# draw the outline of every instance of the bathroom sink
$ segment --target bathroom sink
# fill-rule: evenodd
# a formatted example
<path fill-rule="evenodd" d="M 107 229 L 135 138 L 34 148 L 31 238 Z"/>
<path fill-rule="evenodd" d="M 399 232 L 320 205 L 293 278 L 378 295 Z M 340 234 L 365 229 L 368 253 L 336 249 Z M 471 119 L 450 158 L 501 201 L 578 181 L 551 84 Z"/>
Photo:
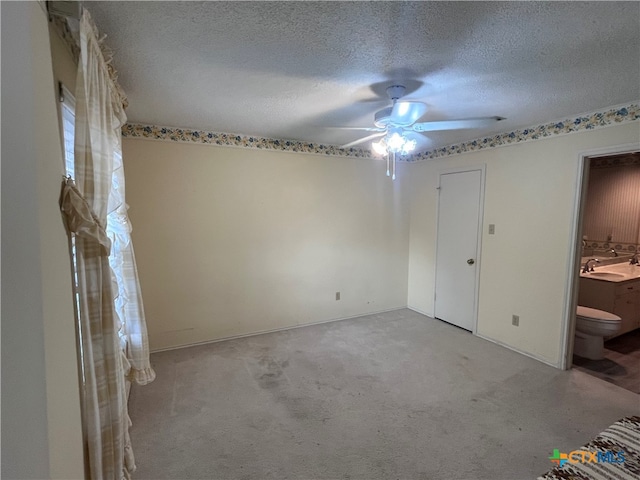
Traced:
<path fill-rule="evenodd" d="M 610 272 L 600 271 L 596 271 L 594 272 L 589 273 L 589 277 L 602 278 L 602 279 L 615 280 L 620 280 L 627 276 L 621 273 Z"/>
<path fill-rule="evenodd" d="M 604 281 L 615 282 L 623 282 L 629 280 L 633 280 L 640 279 L 640 265 L 631 265 L 627 262 L 619 262 L 619 263 L 603 266 L 597 265 L 594 272 L 581 272 L 580 276 L 584 278 L 590 278 Z"/>

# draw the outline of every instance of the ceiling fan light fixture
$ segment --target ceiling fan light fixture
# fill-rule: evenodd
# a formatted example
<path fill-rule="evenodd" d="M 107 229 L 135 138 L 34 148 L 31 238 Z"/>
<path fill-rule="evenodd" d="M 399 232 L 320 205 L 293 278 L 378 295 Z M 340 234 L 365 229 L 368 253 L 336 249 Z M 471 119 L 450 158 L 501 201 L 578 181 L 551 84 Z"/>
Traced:
<path fill-rule="evenodd" d="M 415 149 L 417 145 L 416 139 L 408 139 L 400 129 L 400 131 L 396 130 L 388 134 L 383 138 L 371 144 L 374 152 L 380 155 L 387 155 L 390 153 L 399 153 L 403 155 L 407 155 Z"/>
<path fill-rule="evenodd" d="M 380 140 L 380 141 L 372 143 L 372 147 L 375 153 L 380 154 L 378 155 L 383 155 L 387 154 L 387 145 L 384 139 L 384 138 Z"/>
<path fill-rule="evenodd" d="M 403 148 L 405 141 L 404 137 L 398 132 L 394 132 L 389 135 L 387 140 L 388 150 L 392 152 L 400 152 Z"/>
<path fill-rule="evenodd" d="M 401 153 L 404 155 L 408 154 L 413 151 L 416 147 L 417 143 L 415 139 L 410 139 L 412 140 L 403 139 L 405 140 L 401 150 Z"/>

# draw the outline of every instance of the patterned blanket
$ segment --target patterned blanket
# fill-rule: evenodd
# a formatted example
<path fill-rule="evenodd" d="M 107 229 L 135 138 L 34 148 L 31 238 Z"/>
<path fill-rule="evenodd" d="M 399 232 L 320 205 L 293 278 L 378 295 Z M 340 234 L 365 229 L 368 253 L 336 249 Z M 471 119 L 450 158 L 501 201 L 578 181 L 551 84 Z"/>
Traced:
<path fill-rule="evenodd" d="M 558 465 L 537 479 L 540 480 L 640 480 L 640 415 L 620 419 L 581 448 L 564 454 L 555 449 L 550 459 Z"/>

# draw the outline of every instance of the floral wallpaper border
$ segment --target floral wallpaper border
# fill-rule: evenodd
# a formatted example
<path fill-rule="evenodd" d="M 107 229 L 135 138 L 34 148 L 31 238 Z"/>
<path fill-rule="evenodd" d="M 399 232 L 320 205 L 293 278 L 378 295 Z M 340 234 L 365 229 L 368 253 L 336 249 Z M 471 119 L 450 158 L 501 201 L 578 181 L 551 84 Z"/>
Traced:
<path fill-rule="evenodd" d="M 573 119 L 566 119 L 562 121 L 550 122 L 539 126 L 496 135 L 455 145 L 438 148 L 432 151 L 415 154 L 408 161 L 420 161 L 484 149 L 536 140 L 557 135 L 562 135 L 609 126 L 610 125 L 640 120 L 640 107 L 636 102 L 627 106 L 614 107 L 604 112 L 597 112 L 583 115 Z"/>
<path fill-rule="evenodd" d="M 538 126 L 501 134 L 443 147 L 401 158 L 402 161 L 416 162 L 506 145 L 515 144 L 560 135 L 595 129 L 612 125 L 640 120 L 640 107 L 637 102 L 624 106 L 613 107 L 603 112 L 596 112 L 565 120 L 546 123 Z M 359 148 L 342 149 L 337 146 L 308 143 L 291 140 L 281 140 L 234 134 L 211 132 L 191 129 L 127 123 L 121 130 L 124 137 L 207 144 L 225 146 L 306 153 L 364 158 L 374 158 L 370 150 Z"/>
<path fill-rule="evenodd" d="M 602 158 L 595 158 L 591 159 L 590 168 L 605 168 L 625 166 L 640 166 L 640 153 L 632 153 L 628 154 L 611 156 L 610 155 Z"/>
<path fill-rule="evenodd" d="M 137 137 L 181 142 L 185 142 L 237 147 L 319 154 L 367 158 L 373 158 L 369 150 L 356 148 L 342 149 L 337 146 L 307 143 L 291 140 L 280 140 L 235 134 L 210 132 L 198 130 L 135 124 L 126 123 L 122 129 L 123 137 Z"/>
<path fill-rule="evenodd" d="M 626 243 L 607 241 L 587 241 L 587 245 L 583 247 L 589 249 L 593 251 L 592 255 L 597 255 L 601 251 L 606 251 L 612 248 L 616 250 L 619 253 L 636 253 L 636 251 L 640 252 L 640 244 L 632 243 Z"/>

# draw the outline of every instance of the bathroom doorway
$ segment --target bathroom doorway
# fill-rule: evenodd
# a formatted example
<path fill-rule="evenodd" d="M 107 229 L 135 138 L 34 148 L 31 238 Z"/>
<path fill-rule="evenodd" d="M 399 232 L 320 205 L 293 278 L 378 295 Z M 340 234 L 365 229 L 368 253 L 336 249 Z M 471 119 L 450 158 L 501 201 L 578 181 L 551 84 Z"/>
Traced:
<path fill-rule="evenodd" d="M 573 274 L 569 280 L 568 317 L 565 341 L 565 368 L 574 368 L 640 394 L 640 265 L 634 265 L 640 251 L 640 145 L 628 145 L 606 151 L 584 153 L 581 158 L 581 182 L 576 212 Z M 620 318 L 619 326 L 603 335 L 604 343 L 602 347 L 585 351 L 585 334 L 592 326 L 597 333 L 606 322 L 600 323 L 599 317 L 608 317 L 604 314 L 594 315 L 599 319 L 585 328 L 585 319 L 576 320 L 576 306 L 588 307 Z M 589 332 L 589 342 L 595 332 Z M 588 310 L 589 316 L 595 312 Z"/>

